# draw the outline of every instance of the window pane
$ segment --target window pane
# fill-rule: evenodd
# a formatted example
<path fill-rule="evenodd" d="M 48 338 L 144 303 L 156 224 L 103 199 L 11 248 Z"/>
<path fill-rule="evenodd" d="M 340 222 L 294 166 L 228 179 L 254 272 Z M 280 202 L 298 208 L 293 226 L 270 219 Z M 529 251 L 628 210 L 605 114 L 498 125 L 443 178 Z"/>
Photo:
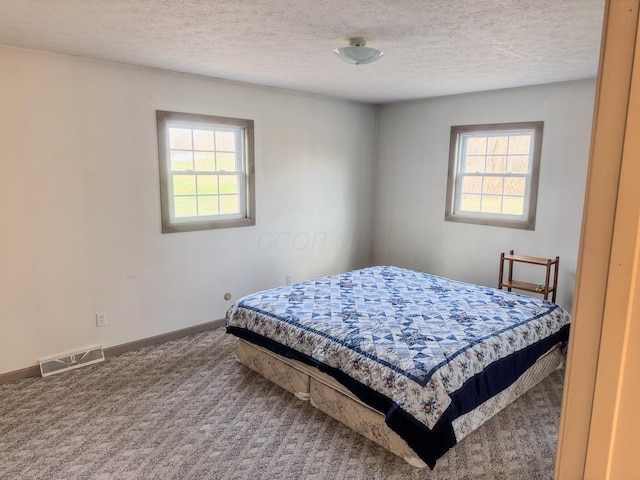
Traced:
<path fill-rule="evenodd" d="M 174 195 L 196 195 L 196 179 L 195 175 L 173 175 L 173 181 Z"/>
<path fill-rule="evenodd" d="M 486 155 L 486 149 L 487 137 L 470 137 L 472 138 L 467 138 L 466 143 L 466 155 Z"/>
<path fill-rule="evenodd" d="M 464 176 L 462 183 L 462 193 L 481 193 L 482 185 L 482 177 L 478 177 L 474 176 L 475 177 Z"/>
<path fill-rule="evenodd" d="M 235 214 L 239 213 L 239 195 L 225 195 L 220 197 L 220 214 Z"/>
<path fill-rule="evenodd" d="M 193 139 L 194 145 L 193 149 L 195 150 L 214 151 L 214 132 L 211 130 L 193 130 Z"/>
<path fill-rule="evenodd" d="M 236 158 L 235 153 L 221 153 L 216 153 L 217 169 L 219 171 L 237 171 L 236 164 Z"/>
<path fill-rule="evenodd" d="M 508 173 L 528 173 L 529 169 L 529 155 L 518 155 L 516 156 L 508 156 Z"/>
<path fill-rule="evenodd" d="M 466 194 L 461 195 L 461 203 L 460 210 L 467 211 L 476 212 L 480 211 L 481 199 L 481 195 Z"/>
<path fill-rule="evenodd" d="M 182 171 L 193 170 L 193 160 L 191 151 L 177 151 L 173 150 L 170 152 L 171 162 L 171 171 Z"/>
<path fill-rule="evenodd" d="M 217 186 L 217 176 L 213 175 L 198 175 L 197 178 L 198 195 L 204 195 L 217 194 L 218 187 Z"/>
<path fill-rule="evenodd" d="M 542 121 L 499 123 L 483 125 L 463 125 L 451 127 L 447 192 L 445 203 L 445 221 L 470 223 L 533 230 L 535 226 L 535 217 L 537 198 L 537 178 L 540 159 L 539 145 L 536 141 L 537 135 L 542 135 L 543 122 Z"/>
<path fill-rule="evenodd" d="M 169 127 L 169 133 L 170 149 L 179 149 L 192 150 L 192 144 L 191 129 L 187 129 L 175 128 Z"/>
<path fill-rule="evenodd" d="M 507 214 L 520 215 L 524 215 L 524 198 L 520 197 L 504 197 L 502 213 Z"/>
<path fill-rule="evenodd" d="M 236 148 L 235 143 L 235 133 L 226 131 L 215 131 L 215 141 L 216 151 L 235 151 Z"/>
<path fill-rule="evenodd" d="M 507 177 L 506 179 L 505 177 L 504 192 L 505 195 L 509 195 L 524 196 L 525 192 L 525 185 L 526 181 L 525 178 L 517 177 L 519 178 L 511 178 Z"/>
<path fill-rule="evenodd" d="M 482 206 L 481 211 L 487 213 L 500 213 L 502 209 L 502 197 L 500 196 L 487 195 L 483 195 L 482 200 Z"/>
<path fill-rule="evenodd" d="M 509 143 L 508 152 L 510 155 L 515 154 L 529 154 L 530 150 L 531 135 L 523 135 L 521 136 L 511 136 L 509 139 Z"/>
<path fill-rule="evenodd" d="M 238 177 L 234 175 L 221 175 L 219 182 L 219 192 L 222 194 L 238 193 Z"/>
<path fill-rule="evenodd" d="M 254 203 L 254 183 L 248 175 L 254 168 L 254 120 L 237 118 L 156 110 L 158 133 L 158 155 L 160 175 L 162 233 L 186 232 L 205 229 L 238 227 L 255 224 Z M 223 195 L 223 208 L 223 212 L 220 205 Z"/>
<path fill-rule="evenodd" d="M 474 156 L 468 155 L 465 159 L 465 164 L 463 172 L 466 173 L 485 173 L 485 156 Z"/>
<path fill-rule="evenodd" d="M 195 160 L 195 169 L 199 171 L 215 171 L 214 152 L 194 152 Z"/>
<path fill-rule="evenodd" d="M 507 152 L 508 136 L 501 136 L 499 137 L 488 137 L 487 148 L 487 153 L 491 155 L 492 154 L 506 154 Z"/>
<path fill-rule="evenodd" d="M 491 194 L 502 195 L 503 181 L 503 177 L 484 177 L 483 188 L 483 194 Z"/>
<path fill-rule="evenodd" d="M 505 173 L 506 165 L 506 156 L 488 156 L 486 164 L 486 173 Z"/>
<path fill-rule="evenodd" d="M 198 196 L 198 215 L 218 215 L 218 196 L 214 195 L 215 196 Z"/>
<path fill-rule="evenodd" d="M 174 197 L 174 211 L 176 217 L 182 217 L 195 216 L 197 215 L 196 202 L 196 196 L 191 196 L 189 197 Z"/>

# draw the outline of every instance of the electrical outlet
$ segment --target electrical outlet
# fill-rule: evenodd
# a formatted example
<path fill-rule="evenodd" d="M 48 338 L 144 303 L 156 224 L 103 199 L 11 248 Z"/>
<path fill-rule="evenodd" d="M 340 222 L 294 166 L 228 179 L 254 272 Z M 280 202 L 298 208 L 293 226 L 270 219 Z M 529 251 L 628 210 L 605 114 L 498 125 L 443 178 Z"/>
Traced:
<path fill-rule="evenodd" d="M 286 274 L 285 277 L 285 283 L 286 285 L 290 285 L 292 282 L 292 275 L 290 274 Z"/>
<path fill-rule="evenodd" d="M 99 327 L 103 327 L 108 325 L 107 320 L 107 316 L 106 312 L 100 312 L 96 314 L 96 326 Z"/>

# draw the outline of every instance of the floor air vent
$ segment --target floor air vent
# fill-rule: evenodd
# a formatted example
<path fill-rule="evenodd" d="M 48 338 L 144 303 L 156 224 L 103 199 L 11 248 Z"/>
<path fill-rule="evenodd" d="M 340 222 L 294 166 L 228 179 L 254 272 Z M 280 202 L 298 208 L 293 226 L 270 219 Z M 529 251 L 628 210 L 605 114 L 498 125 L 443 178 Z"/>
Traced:
<path fill-rule="evenodd" d="M 39 361 L 40 368 L 42 377 L 44 377 L 100 362 L 105 360 L 104 354 L 102 346 L 95 346 L 82 351 L 66 354 L 56 357 L 44 359 Z"/>

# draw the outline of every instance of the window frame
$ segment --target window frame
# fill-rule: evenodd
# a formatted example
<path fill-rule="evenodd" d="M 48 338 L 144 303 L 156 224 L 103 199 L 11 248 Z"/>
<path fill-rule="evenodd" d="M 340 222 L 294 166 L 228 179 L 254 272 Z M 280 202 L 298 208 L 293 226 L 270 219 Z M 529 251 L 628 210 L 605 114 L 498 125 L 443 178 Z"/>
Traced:
<path fill-rule="evenodd" d="M 254 120 L 227 117 L 156 110 L 158 141 L 159 175 L 160 181 L 162 233 L 172 233 L 249 226 L 255 225 L 255 169 L 254 146 Z M 173 175 L 170 162 L 170 152 L 168 130 L 170 126 L 182 123 L 188 128 L 193 128 L 199 125 L 208 130 L 213 127 L 239 129 L 243 132 L 243 141 L 240 146 L 242 157 L 241 161 L 243 170 L 227 174 L 242 174 L 245 182 L 239 182 L 239 194 L 244 203 L 244 212 L 240 212 L 240 218 L 230 218 L 220 214 L 197 217 L 186 217 L 180 220 L 174 217 L 172 203 L 174 199 L 172 183 Z"/>
<path fill-rule="evenodd" d="M 521 122 L 451 126 L 446 202 L 445 207 L 445 221 L 457 222 L 529 230 L 535 229 L 541 151 L 544 121 L 534 121 L 532 122 Z M 496 134 L 514 135 L 521 132 L 533 133 L 533 137 L 529 153 L 529 172 L 526 176 L 524 200 L 525 208 L 523 215 L 512 215 L 501 213 L 471 212 L 461 211 L 457 209 L 461 196 L 461 176 L 459 172 L 462 160 L 460 140 L 461 135 L 469 133 L 478 134 L 485 133 L 489 136 L 497 136 Z"/>

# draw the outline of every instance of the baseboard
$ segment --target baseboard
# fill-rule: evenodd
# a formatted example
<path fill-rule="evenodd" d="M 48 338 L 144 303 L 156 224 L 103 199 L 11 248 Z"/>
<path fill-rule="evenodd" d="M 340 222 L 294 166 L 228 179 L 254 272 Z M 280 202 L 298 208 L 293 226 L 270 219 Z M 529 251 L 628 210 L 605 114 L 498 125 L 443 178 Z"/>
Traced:
<path fill-rule="evenodd" d="M 0 375 L 0 385 L 31 377 L 40 376 L 40 369 L 38 365 L 34 365 L 29 367 L 1 374 Z"/>
<path fill-rule="evenodd" d="M 193 334 L 215 329 L 224 326 L 226 320 L 222 319 L 217 320 L 170 332 L 115 346 L 106 348 L 104 349 L 105 357 L 116 356 L 120 355 L 129 351 L 164 342 L 176 339 Z"/>
<path fill-rule="evenodd" d="M 184 337 L 193 334 L 215 329 L 224 326 L 226 320 L 220 319 L 213 321 L 158 335 L 106 348 L 104 350 L 105 357 L 117 356 L 129 351 L 164 342 Z M 5 373 L 0 374 L 0 385 L 31 377 L 40 376 L 40 369 L 38 365 L 28 367 Z"/>

